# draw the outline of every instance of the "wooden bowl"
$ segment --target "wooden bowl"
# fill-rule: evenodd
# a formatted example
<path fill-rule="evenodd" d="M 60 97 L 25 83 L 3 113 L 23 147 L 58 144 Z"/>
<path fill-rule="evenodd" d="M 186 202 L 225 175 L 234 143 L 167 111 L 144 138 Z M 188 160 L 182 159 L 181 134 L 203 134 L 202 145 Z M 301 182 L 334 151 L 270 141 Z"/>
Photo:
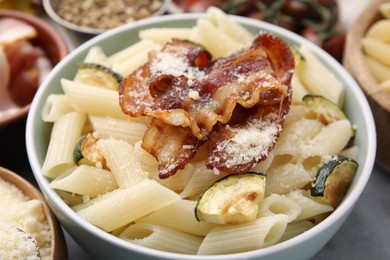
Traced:
<path fill-rule="evenodd" d="M 377 82 L 368 69 L 368 67 L 365 61 L 362 40 L 365 36 L 367 31 L 374 23 L 383 18 L 379 11 L 379 7 L 382 3 L 389 2 L 389 0 L 375 0 L 360 14 L 352 25 L 347 34 L 345 51 L 343 64 L 357 81 L 365 93 L 371 107 L 375 120 L 377 135 L 377 150 L 376 161 L 378 165 L 387 171 L 390 171 L 390 148 L 390 134 L 388 130 L 390 127 L 390 96 L 382 90 Z"/>
<path fill-rule="evenodd" d="M 42 201 L 43 210 L 47 221 L 49 225 L 50 229 L 51 241 L 51 251 L 50 260 L 66 260 L 68 259 L 65 239 L 61 228 L 56 219 L 50 210 L 44 199 L 43 195 L 30 183 L 15 173 L 0 166 L 0 178 L 1 178 L 16 186 L 18 188 L 28 197 L 32 199 L 37 199 Z"/>
<path fill-rule="evenodd" d="M 25 22 L 29 24 L 34 27 L 37 31 L 37 37 L 32 40 L 31 41 L 34 46 L 38 46 L 42 48 L 46 53 L 52 64 L 54 66 L 61 60 L 69 53 L 69 48 L 67 42 L 65 38 L 53 25 L 43 18 L 33 15 L 25 13 L 20 11 L 10 10 L 6 10 L 2 9 L 4 10 L 0 10 L 0 18 L 14 18 Z M 0 128 L 26 116 L 32 103 L 28 104 L 20 107 L 14 112 L 2 115 L 0 110 Z M 24 93 L 20 93 L 21 96 Z"/>

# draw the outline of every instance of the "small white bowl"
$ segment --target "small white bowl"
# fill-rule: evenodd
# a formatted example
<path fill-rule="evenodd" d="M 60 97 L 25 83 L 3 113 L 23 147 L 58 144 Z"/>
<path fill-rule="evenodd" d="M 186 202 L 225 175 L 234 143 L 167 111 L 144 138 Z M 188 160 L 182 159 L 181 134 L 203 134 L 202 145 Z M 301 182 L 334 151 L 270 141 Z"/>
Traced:
<path fill-rule="evenodd" d="M 58 6 L 61 1 L 62 0 L 43 0 L 43 5 L 44 9 L 48 15 L 49 17 L 62 26 L 73 31 L 81 33 L 91 34 L 93 35 L 102 33 L 108 30 L 109 29 L 104 29 L 87 27 L 78 25 L 70 22 L 60 16 L 57 12 Z M 162 0 L 162 4 L 160 9 L 156 12 L 150 15 L 153 16 L 157 16 L 162 15 L 167 11 L 169 6 L 171 2 L 171 0 Z M 81 5 L 84 1 L 78 1 Z"/>
<path fill-rule="evenodd" d="M 357 84 L 341 65 L 324 51 L 310 42 L 291 32 L 270 24 L 242 17 L 233 18 L 255 34 L 262 30 L 269 31 L 296 45 L 307 44 L 330 70 L 344 83 L 346 94 L 344 110 L 351 121 L 357 128 L 355 143 L 360 149 L 357 160 L 360 165 L 353 182 L 346 196 L 340 206 L 325 220 L 303 234 L 281 243 L 267 248 L 241 253 L 209 256 L 186 255 L 159 251 L 147 248 L 127 242 L 105 232 L 82 219 L 69 207 L 61 199 L 49 186 L 49 182 L 42 174 L 41 170 L 50 136 L 51 124 L 45 123 L 41 120 L 41 112 L 47 96 L 52 93 L 62 93 L 59 81 L 61 77 L 70 78 L 74 75 L 76 64 L 82 60 L 91 46 L 100 45 L 109 55 L 138 41 L 138 33 L 141 29 L 156 27 L 191 27 L 195 25 L 197 18 L 204 17 L 204 14 L 176 14 L 143 20 L 111 30 L 92 39 L 75 50 L 53 70 L 39 90 L 34 100 L 28 117 L 26 133 L 27 150 L 30 163 L 36 179 L 49 204 L 62 224 L 77 242 L 86 250 L 98 258 L 107 259 L 111 258 L 120 259 L 172 259 L 191 260 L 212 259 L 216 260 L 241 259 L 310 259 L 326 244 L 342 225 L 352 210 L 366 185 L 373 168 L 376 148 L 375 127 L 371 111 L 364 94 Z"/>

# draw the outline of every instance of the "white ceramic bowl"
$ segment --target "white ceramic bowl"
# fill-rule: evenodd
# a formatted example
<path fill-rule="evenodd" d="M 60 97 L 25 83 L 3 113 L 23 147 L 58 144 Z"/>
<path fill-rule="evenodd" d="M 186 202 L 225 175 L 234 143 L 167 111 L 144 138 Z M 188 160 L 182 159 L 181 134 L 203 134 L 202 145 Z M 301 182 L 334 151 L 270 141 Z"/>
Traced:
<path fill-rule="evenodd" d="M 43 0 L 43 6 L 46 12 L 49 16 L 49 17 L 62 26 L 66 28 L 76 32 L 89 34 L 93 35 L 102 33 L 108 30 L 109 29 L 104 29 L 88 27 L 78 25 L 70 22 L 64 19 L 57 13 L 58 7 L 61 1 L 62 0 Z M 171 0 L 162 0 L 162 4 L 160 9 L 156 12 L 150 15 L 153 16 L 158 16 L 162 15 L 167 11 L 169 6 L 171 2 Z M 80 4 L 84 3 L 80 0 Z"/>
<path fill-rule="evenodd" d="M 89 48 L 95 45 L 99 45 L 110 54 L 138 41 L 138 31 L 146 28 L 174 26 L 187 27 L 193 26 L 200 14 L 178 14 L 139 21 L 107 32 L 96 37 L 76 49 L 53 70 L 39 90 L 34 100 L 28 117 L 26 135 L 28 156 L 36 179 L 52 210 L 66 229 L 80 245 L 97 258 L 134 259 L 179 259 L 183 260 L 196 259 L 273 259 L 310 259 L 330 240 L 347 218 L 366 185 L 373 168 L 376 148 L 375 127 L 371 111 L 364 94 L 353 79 L 340 64 L 318 47 L 297 35 L 273 25 L 241 17 L 233 17 L 254 33 L 264 30 L 272 32 L 297 45 L 306 44 L 310 46 L 324 63 L 344 84 L 346 88 L 345 110 L 349 118 L 358 129 L 355 139 L 355 143 L 360 149 L 357 160 L 360 165 L 355 178 L 342 204 L 325 220 L 310 230 L 296 237 L 282 243 L 263 249 L 243 253 L 214 256 L 200 256 L 176 254 L 150 249 L 126 242 L 103 231 L 82 219 L 63 202 L 49 186 L 49 182 L 43 177 L 41 170 L 50 136 L 51 124 L 42 122 L 41 114 L 45 99 L 50 93 L 62 93 L 59 82 L 61 77 L 70 78 L 74 75 L 76 64 L 82 60 Z"/>

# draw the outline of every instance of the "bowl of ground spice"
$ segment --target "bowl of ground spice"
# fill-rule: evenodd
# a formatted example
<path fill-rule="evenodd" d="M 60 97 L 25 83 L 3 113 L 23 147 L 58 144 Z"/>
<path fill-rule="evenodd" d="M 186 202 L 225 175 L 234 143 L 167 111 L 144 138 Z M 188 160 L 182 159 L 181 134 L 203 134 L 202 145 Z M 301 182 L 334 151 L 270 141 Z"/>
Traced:
<path fill-rule="evenodd" d="M 105 31 L 122 25 L 153 16 L 156 16 L 164 14 L 168 8 L 171 1 L 169 0 L 147 0 L 143 1 L 131 0 L 88 0 L 84 1 L 74 0 L 43 0 L 43 5 L 46 12 L 52 19 L 64 27 L 78 32 L 90 34 L 99 34 Z"/>

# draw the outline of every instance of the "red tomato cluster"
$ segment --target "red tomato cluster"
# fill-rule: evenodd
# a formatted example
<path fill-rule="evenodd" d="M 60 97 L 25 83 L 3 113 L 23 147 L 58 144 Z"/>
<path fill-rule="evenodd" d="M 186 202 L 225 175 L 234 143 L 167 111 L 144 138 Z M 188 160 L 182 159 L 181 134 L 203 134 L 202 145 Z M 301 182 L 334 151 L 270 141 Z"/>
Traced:
<path fill-rule="evenodd" d="M 206 10 L 210 6 L 215 6 L 220 8 L 227 13 L 249 17 L 269 22 L 280 26 L 301 35 L 320 46 L 339 61 L 343 60 L 342 59 L 345 41 L 345 32 L 339 22 L 339 8 L 336 0 L 242 0 L 174 0 L 173 2 L 181 9 L 185 12 L 201 12 Z"/>

